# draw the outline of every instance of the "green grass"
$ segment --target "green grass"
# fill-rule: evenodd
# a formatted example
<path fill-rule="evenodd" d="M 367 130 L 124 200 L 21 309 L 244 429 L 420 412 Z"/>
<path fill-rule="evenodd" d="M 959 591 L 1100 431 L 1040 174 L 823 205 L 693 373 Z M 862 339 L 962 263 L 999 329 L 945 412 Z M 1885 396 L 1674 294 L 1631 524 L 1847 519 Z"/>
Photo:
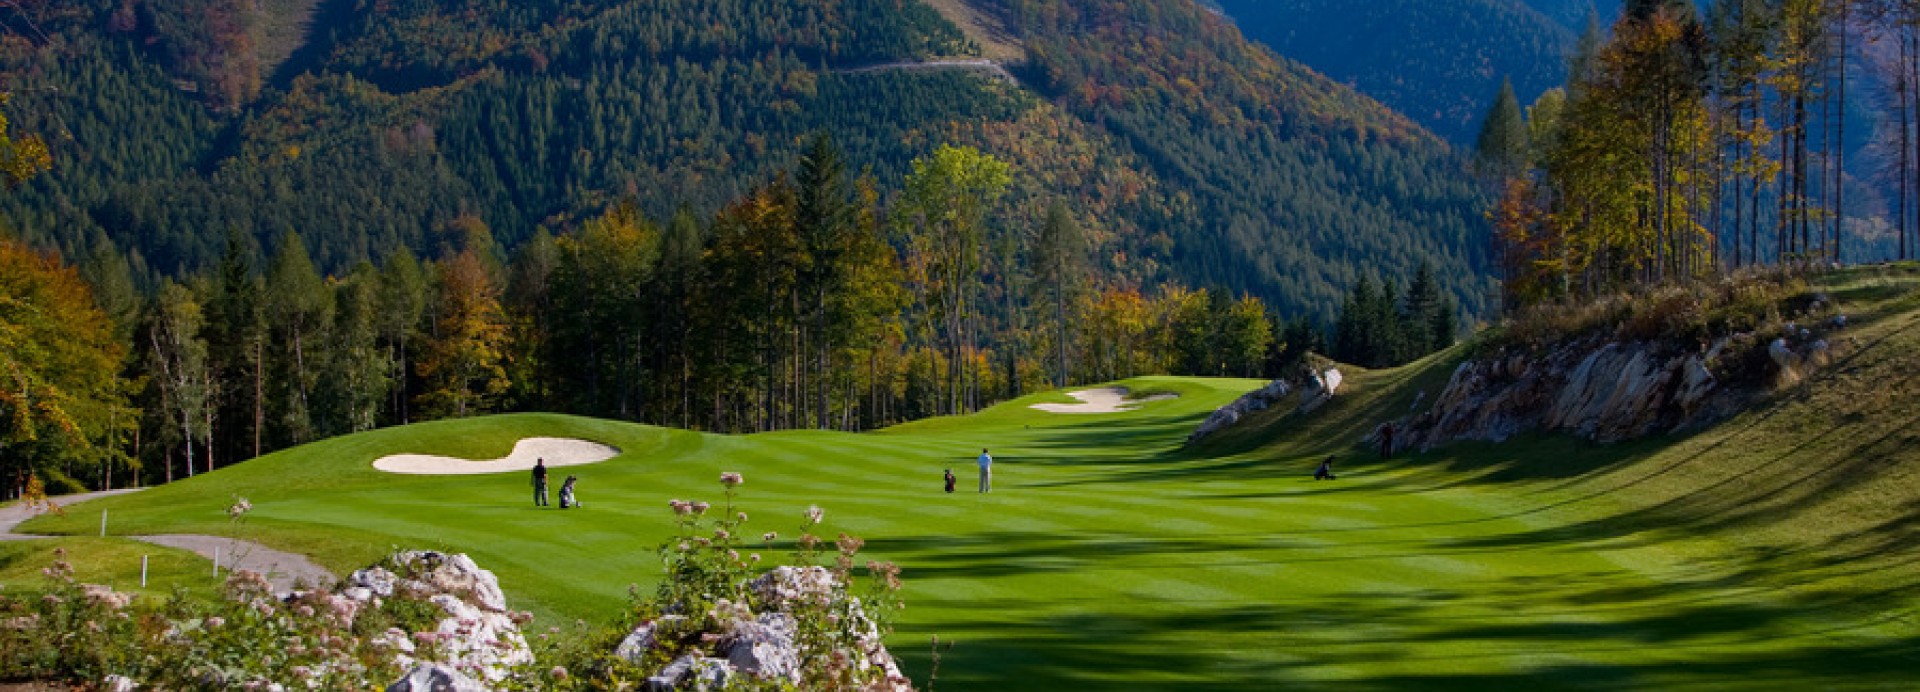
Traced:
<path fill-rule="evenodd" d="M 43 590 L 50 583 L 42 571 L 61 558 L 74 567 L 74 577 L 78 582 L 107 585 L 118 591 L 136 593 L 145 602 L 158 603 L 172 595 L 176 589 L 203 596 L 214 596 L 224 578 L 212 575 L 210 562 L 187 551 L 163 547 L 120 538 L 70 537 L 44 540 L 0 542 L 0 595 Z M 148 556 L 146 587 L 141 586 L 141 556 Z M 55 552 L 64 550 L 64 557 Z"/>
<path fill-rule="evenodd" d="M 1826 372 L 1729 421 L 1702 431 L 1604 448 L 1556 436 L 1460 446 L 1386 462 L 1372 461 L 1356 442 L 1374 423 L 1406 410 L 1421 390 L 1437 395 L 1464 348 L 1391 371 L 1350 371 L 1345 394 L 1305 420 L 1267 413 L 1192 450 L 1178 445 L 1208 412 L 1259 382 L 1143 377 L 1123 385 L 1182 394 L 1120 415 L 1058 415 L 1029 410 L 1028 403 L 1070 400 L 1057 393 L 1036 395 L 971 416 L 933 419 L 865 435 L 799 431 L 727 438 L 556 415 L 526 414 L 408 426 L 316 443 L 166 487 L 103 501 L 120 532 L 229 532 L 223 510 L 234 493 L 254 500 L 247 537 L 306 554 L 341 572 L 364 565 L 396 546 L 463 550 L 499 574 L 514 603 L 547 618 L 604 619 L 622 603 L 629 583 L 652 584 L 658 572 L 652 549 L 670 529 L 668 498 L 718 500 L 718 473 L 741 470 L 750 530 L 792 532 L 809 503 L 827 509 L 827 530 L 866 537 L 866 556 L 902 564 L 909 606 L 891 643 L 915 681 L 927 684 L 930 635 L 957 644 L 942 654 L 938 689 L 1237 688 L 1913 689 L 1920 676 L 1920 367 L 1920 301 L 1908 270 L 1859 270 L 1823 282 L 1856 321 L 1839 361 Z M 368 462 L 388 452 L 436 452 L 490 459 L 531 435 L 581 436 L 621 447 L 616 460 L 579 469 L 584 511 L 535 510 L 524 475 L 410 478 L 373 472 Z M 997 457 L 995 494 L 971 493 L 973 458 L 984 445 Z M 86 506 L 66 518 L 36 519 L 26 530 L 82 534 L 94 529 Z M 1311 466 L 1327 453 L 1343 455 L 1339 482 L 1311 482 Z M 954 468 L 963 493 L 940 493 L 941 469 Z"/>

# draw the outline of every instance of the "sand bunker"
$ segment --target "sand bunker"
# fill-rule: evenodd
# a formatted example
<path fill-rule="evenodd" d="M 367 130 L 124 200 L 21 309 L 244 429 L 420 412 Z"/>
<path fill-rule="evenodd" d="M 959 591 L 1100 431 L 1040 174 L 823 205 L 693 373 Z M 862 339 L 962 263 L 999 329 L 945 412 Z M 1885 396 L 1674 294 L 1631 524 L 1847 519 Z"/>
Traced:
<path fill-rule="evenodd" d="M 1130 411 L 1145 403 L 1162 400 L 1176 398 L 1176 394 L 1160 394 L 1132 400 L 1127 399 L 1128 390 L 1124 388 L 1099 388 L 1070 392 L 1066 394 L 1084 403 L 1077 404 L 1033 404 L 1030 408 L 1053 413 L 1076 414 L 1098 414 Z"/>
<path fill-rule="evenodd" d="M 533 437 L 521 439 L 507 457 L 493 460 L 469 460 L 443 456 L 419 454 L 402 454 L 383 457 L 372 462 L 376 469 L 392 473 L 440 475 L 484 474 L 533 469 L 537 459 L 544 459 L 547 466 L 552 467 L 589 464 L 604 461 L 618 454 L 620 450 L 611 446 L 579 439 Z"/>

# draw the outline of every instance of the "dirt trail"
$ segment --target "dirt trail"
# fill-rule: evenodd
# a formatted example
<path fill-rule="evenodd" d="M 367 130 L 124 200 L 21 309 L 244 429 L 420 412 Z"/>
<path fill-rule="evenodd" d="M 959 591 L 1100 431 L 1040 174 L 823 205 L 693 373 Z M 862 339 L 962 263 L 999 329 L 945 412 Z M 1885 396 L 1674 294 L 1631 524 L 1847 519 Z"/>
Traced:
<path fill-rule="evenodd" d="M 257 543 L 232 538 L 206 535 L 175 534 L 125 537 L 167 547 L 185 549 L 211 559 L 218 558 L 222 570 L 247 569 L 264 574 L 277 592 L 290 591 L 297 582 L 318 586 L 331 585 L 337 581 L 337 576 L 302 555 L 276 550 Z M 0 508 L 0 541 L 41 540 L 61 537 L 13 533 L 15 528 L 38 513 L 29 509 L 24 503 L 16 502 Z M 134 492 L 140 489 L 125 489 L 52 497 L 57 505 L 71 512 L 74 506 L 94 499 Z"/>

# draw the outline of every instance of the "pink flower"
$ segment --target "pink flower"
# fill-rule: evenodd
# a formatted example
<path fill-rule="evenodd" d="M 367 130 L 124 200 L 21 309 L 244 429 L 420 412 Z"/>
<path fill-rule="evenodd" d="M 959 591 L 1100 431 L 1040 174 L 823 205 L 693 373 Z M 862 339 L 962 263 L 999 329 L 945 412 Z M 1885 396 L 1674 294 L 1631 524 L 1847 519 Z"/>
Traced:
<path fill-rule="evenodd" d="M 778 536 L 777 532 L 768 531 L 762 537 L 764 542 L 770 543 L 776 540 Z"/>
<path fill-rule="evenodd" d="M 703 515 L 711 506 L 710 504 L 703 501 L 695 501 L 691 506 L 694 514 L 699 515 Z"/>
<path fill-rule="evenodd" d="M 726 541 L 731 538 L 731 534 L 726 529 L 719 529 L 715 531 L 715 541 Z"/>
<path fill-rule="evenodd" d="M 206 618 L 205 625 L 209 629 L 222 627 L 226 622 L 224 618 L 217 616 Z"/>
<path fill-rule="evenodd" d="M 720 477 L 720 481 L 727 487 L 735 487 L 743 484 L 743 478 L 741 474 L 736 472 L 723 472 Z"/>
<path fill-rule="evenodd" d="M 550 676 L 557 680 L 566 680 L 568 677 L 568 672 L 565 667 L 555 666 L 549 672 Z"/>

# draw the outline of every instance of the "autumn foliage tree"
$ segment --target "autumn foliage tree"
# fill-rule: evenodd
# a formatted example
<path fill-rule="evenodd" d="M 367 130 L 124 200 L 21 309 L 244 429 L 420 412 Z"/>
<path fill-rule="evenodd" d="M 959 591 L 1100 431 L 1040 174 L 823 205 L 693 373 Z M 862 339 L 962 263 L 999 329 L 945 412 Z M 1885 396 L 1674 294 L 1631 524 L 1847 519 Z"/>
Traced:
<path fill-rule="evenodd" d="M 438 299 L 433 331 L 416 366 L 425 388 L 418 401 L 423 412 L 432 417 L 461 417 L 488 411 L 510 387 L 503 361 L 508 331 L 497 288 L 478 254 L 470 249 L 440 263 L 437 267 Z"/>
<path fill-rule="evenodd" d="M 105 464 L 104 473 L 121 462 L 118 436 L 131 422 L 124 382 L 117 375 L 126 350 L 109 318 L 96 306 L 90 289 L 74 269 L 50 254 L 35 251 L 18 242 L 0 236 L 0 476 L 10 496 L 17 495 L 30 476 L 71 477 L 79 465 Z"/>

